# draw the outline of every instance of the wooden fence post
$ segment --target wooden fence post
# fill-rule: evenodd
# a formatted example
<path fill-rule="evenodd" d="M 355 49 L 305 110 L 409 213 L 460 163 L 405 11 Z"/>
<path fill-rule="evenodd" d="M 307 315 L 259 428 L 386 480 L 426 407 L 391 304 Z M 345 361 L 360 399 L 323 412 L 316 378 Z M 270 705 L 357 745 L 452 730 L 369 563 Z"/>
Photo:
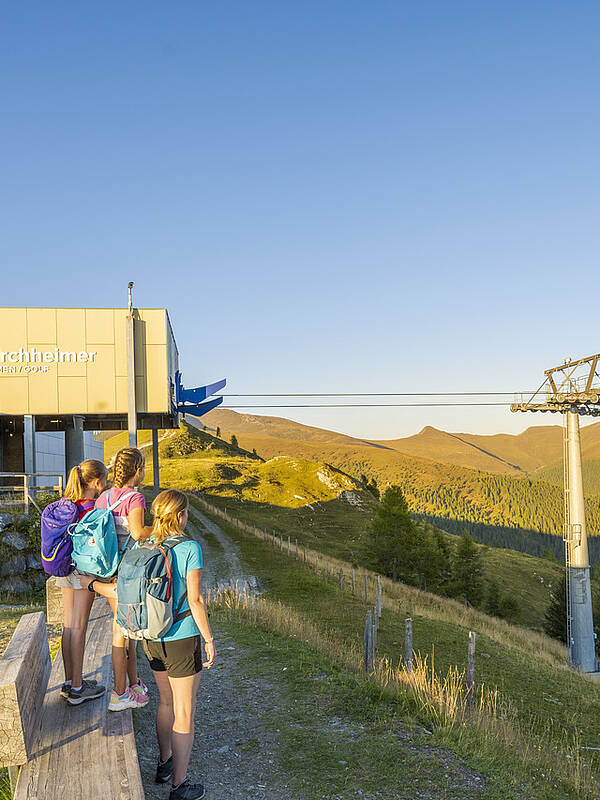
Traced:
<path fill-rule="evenodd" d="M 281 533 L 279 536 L 280 550 L 280 552 L 283 552 L 283 539 Z"/>
<path fill-rule="evenodd" d="M 318 576 L 318 555 L 316 555 L 315 566 L 315 571 Z"/>
<path fill-rule="evenodd" d="M 363 664 L 365 672 L 369 672 L 371 657 L 371 634 L 372 630 L 371 615 L 370 609 L 366 615 L 364 630 L 363 647 Z"/>
<path fill-rule="evenodd" d="M 412 619 L 408 617 L 405 621 L 405 664 L 406 672 L 410 674 L 412 671 L 413 649 L 412 624 Z"/>
<path fill-rule="evenodd" d="M 368 603 L 368 578 L 366 574 L 364 576 L 364 583 L 365 599 L 365 603 L 369 604 Z"/>
<path fill-rule="evenodd" d="M 379 575 L 378 576 L 378 599 L 377 603 L 378 609 L 378 619 L 380 618 L 382 609 L 382 592 L 383 594 L 381 579 Z"/>
<path fill-rule="evenodd" d="M 287 555 L 289 556 L 291 552 L 291 546 L 290 537 L 288 534 L 287 543 Z"/>
<path fill-rule="evenodd" d="M 306 547 L 304 547 L 304 553 L 303 557 L 304 559 L 304 563 L 305 565 L 307 560 L 306 551 Z"/>
<path fill-rule="evenodd" d="M 352 572 L 352 592 L 354 596 L 356 593 L 355 571 L 355 570 L 353 567 Z"/>
<path fill-rule="evenodd" d="M 371 662 L 371 666 L 373 670 L 375 663 L 376 650 L 377 644 L 377 616 L 376 611 L 374 608 L 372 619 L 372 630 L 371 643 L 372 649 Z"/>
<path fill-rule="evenodd" d="M 298 542 L 298 540 L 296 537 L 295 542 L 295 556 L 297 560 L 299 556 Z"/>
<path fill-rule="evenodd" d="M 326 569 L 327 577 L 328 579 L 330 575 L 330 571 L 329 560 L 327 557 L 326 562 Z"/>
<path fill-rule="evenodd" d="M 340 568 L 339 575 L 340 592 L 341 591 L 343 591 L 343 583 L 344 579 L 343 568 Z"/>
<path fill-rule="evenodd" d="M 469 631 L 468 651 L 467 672 L 466 679 L 467 683 L 466 706 L 467 710 L 471 710 L 472 706 L 475 668 L 475 655 L 476 633 L 473 631 Z"/>

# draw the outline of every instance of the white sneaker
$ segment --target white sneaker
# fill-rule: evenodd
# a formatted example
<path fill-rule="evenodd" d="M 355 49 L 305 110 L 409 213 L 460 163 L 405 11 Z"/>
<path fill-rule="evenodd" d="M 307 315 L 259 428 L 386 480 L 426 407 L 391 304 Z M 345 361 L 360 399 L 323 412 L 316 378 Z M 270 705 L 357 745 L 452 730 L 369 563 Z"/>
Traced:
<path fill-rule="evenodd" d="M 143 707 L 148 703 L 148 699 L 146 696 L 140 695 L 128 688 L 120 697 L 114 690 L 111 693 L 110 701 L 108 706 L 108 710 L 113 711 L 121 711 L 130 708 L 139 708 Z"/>

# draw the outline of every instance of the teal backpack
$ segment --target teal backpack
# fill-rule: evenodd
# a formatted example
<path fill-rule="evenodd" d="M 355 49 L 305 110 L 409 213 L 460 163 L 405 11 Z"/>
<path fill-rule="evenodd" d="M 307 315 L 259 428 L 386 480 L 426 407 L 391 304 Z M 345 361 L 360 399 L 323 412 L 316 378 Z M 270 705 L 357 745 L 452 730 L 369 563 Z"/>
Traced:
<path fill-rule="evenodd" d="M 119 552 L 115 521 L 112 513 L 125 500 L 136 492 L 128 492 L 112 505 L 109 504 L 109 490 L 106 494 L 107 509 L 95 508 L 84 516 L 73 529 L 71 536 L 73 547 L 72 557 L 79 571 L 102 577 L 112 577 L 118 569 L 119 563 L 127 547 L 129 538 Z"/>

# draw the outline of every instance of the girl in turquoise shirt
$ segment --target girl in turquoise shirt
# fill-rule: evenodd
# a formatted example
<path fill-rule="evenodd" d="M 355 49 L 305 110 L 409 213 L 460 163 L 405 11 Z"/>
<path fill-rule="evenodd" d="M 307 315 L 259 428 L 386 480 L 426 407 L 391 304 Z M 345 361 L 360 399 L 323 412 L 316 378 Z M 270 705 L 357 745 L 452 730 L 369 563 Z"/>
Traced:
<path fill-rule="evenodd" d="M 158 494 L 152 505 L 153 522 L 153 541 L 158 545 L 168 537 L 180 534 L 183 538 L 171 548 L 173 588 L 173 606 L 186 615 L 175 623 L 161 640 L 144 640 L 143 645 L 160 693 L 156 724 L 159 752 L 156 781 L 162 784 L 172 780 L 171 800 L 201 800 L 206 793 L 202 784 L 192 784 L 185 778 L 194 738 L 194 720 L 197 694 L 203 666 L 210 670 L 216 654 L 202 593 L 202 552 L 199 543 L 183 536 L 188 517 L 188 500 L 185 494 L 176 490 L 167 490 Z M 205 643 L 206 661 L 202 661 L 202 638 Z"/>

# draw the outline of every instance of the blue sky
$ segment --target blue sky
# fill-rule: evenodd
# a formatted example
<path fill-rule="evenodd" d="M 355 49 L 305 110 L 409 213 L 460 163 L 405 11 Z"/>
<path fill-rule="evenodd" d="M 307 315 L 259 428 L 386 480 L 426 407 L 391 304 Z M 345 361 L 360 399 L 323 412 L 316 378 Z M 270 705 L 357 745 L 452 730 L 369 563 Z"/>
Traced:
<path fill-rule="evenodd" d="M 257 2 L 40 3 L 4 5 L 0 22 L 1 170 L 0 249 L 3 305 L 124 306 L 127 280 L 134 279 L 137 305 L 169 307 L 188 385 L 227 376 L 230 392 L 499 391 L 536 387 L 546 367 L 600 350 L 597 306 L 600 233 L 599 6 L 593 2 L 351 2 Z M 473 432 L 517 431 L 540 419 L 491 408 L 261 410 L 356 435 L 385 438 L 409 434 L 426 425 Z"/>

